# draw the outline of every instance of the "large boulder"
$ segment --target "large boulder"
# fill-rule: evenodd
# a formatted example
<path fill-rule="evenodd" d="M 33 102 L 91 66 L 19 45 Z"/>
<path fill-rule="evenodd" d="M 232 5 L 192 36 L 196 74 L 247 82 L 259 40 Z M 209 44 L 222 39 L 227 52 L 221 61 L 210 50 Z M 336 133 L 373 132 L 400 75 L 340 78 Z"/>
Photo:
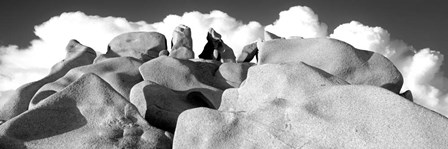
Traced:
<path fill-rule="evenodd" d="M 134 86 L 131 91 L 130 101 L 137 106 L 140 112 L 150 124 L 173 133 L 176 126 L 177 119 L 180 113 L 186 110 L 199 107 L 205 107 L 214 109 L 218 108 L 221 102 L 221 97 L 223 90 L 234 87 L 239 87 L 246 78 L 247 69 L 254 64 L 244 63 L 226 63 L 222 64 L 216 61 L 198 60 L 194 61 L 178 59 L 166 56 L 162 56 L 145 63 L 139 68 L 144 81 Z"/>
<path fill-rule="evenodd" d="M 308 39 L 277 39 L 256 43 L 259 50 L 259 59 L 258 64 L 275 64 L 301 61 L 318 68 L 345 80 L 352 84 L 360 84 L 378 86 L 382 87 L 397 93 L 400 91 L 403 83 L 403 77 L 399 71 L 390 60 L 380 54 L 372 52 L 357 49 L 346 43 L 335 39 L 327 38 L 312 38 Z"/>
<path fill-rule="evenodd" d="M 137 84 L 132 88 L 130 102 L 134 104 L 143 117 L 152 125 L 163 130 L 168 131 L 174 133 L 175 128 L 177 121 L 177 119 L 181 112 L 190 109 L 200 107 L 215 108 L 202 93 L 200 89 L 194 88 L 188 90 L 182 91 L 177 91 L 158 84 L 151 81 L 146 80 Z"/>
<path fill-rule="evenodd" d="M 146 148 L 150 149 L 161 148 L 171 148 L 171 141 L 165 134 L 165 132 L 150 125 L 140 116 L 136 108 L 118 93 L 107 83 L 97 76 L 93 74 L 85 74 L 76 81 L 61 91 L 49 97 L 31 109 L 9 120 L 0 126 L 0 148 L 16 149 L 27 148 L 77 148 L 81 149 L 96 148 Z"/>
<path fill-rule="evenodd" d="M 183 25 L 179 25 L 174 29 L 171 42 L 171 53 L 169 53 L 169 56 L 174 57 L 180 59 L 193 59 L 194 57 L 194 52 L 192 48 L 193 47 L 193 43 L 191 35 L 191 29 L 187 26 Z"/>
<path fill-rule="evenodd" d="M 165 36 L 163 34 L 156 32 L 127 32 L 129 33 L 124 33 L 117 36 L 110 41 L 106 54 L 99 56 L 96 61 L 100 61 L 104 58 L 119 57 L 125 57 L 127 56 L 136 58 L 145 62 L 159 56 L 159 52 L 167 49 L 166 44 L 167 44 Z"/>
<path fill-rule="evenodd" d="M 67 53 L 65 58 L 61 61 L 55 64 L 51 69 L 50 74 L 39 80 L 29 83 L 23 85 L 16 89 L 3 105 L 3 107 L 0 107 L 0 119 L 7 120 L 22 113 L 28 109 L 28 106 L 32 98 L 39 89 L 43 86 L 60 78 L 66 74 L 70 70 L 77 67 L 90 64 L 92 63 L 96 56 L 96 52 L 92 49 L 79 43 L 78 41 L 74 40 L 70 40 L 66 48 Z"/>
<path fill-rule="evenodd" d="M 194 89 L 199 92 L 203 94 L 208 100 L 207 102 L 215 108 L 218 108 L 220 103 L 221 97 L 223 90 L 232 87 L 228 84 L 220 83 L 218 82 L 224 82 L 226 81 L 217 80 L 214 75 L 217 70 L 218 70 L 221 63 L 214 61 L 194 61 L 178 59 L 166 56 L 161 56 L 157 58 L 147 62 L 142 65 L 139 69 L 142 76 L 144 80 L 148 80 L 176 91 L 185 91 Z"/>
<path fill-rule="evenodd" d="M 43 86 L 37 91 L 35 95 L 32 99 L 29 106 L 32 107 L 49 96 L 64 89 L 66 87 L 79 78 L 84 74 L 93 73 L 99 76 L 108 83 L 119 93 L 126 99 L 129 99 L 130 89 L 136 84 L 143 80 L 138 69 L 142 64 L 140 60 L 130 57 L 116 57 L 114 58 L 109 58 L 97 63 L 80 67 L 75 68 L 71 70 L 64 76 L 53 82 L 47 84 Z"/>
<path fill-rule="evenodd" d="M 360 85 L 350 85 L 341 79 L 310 65 L 300 62 L 301 63 L 277 64 L 268 64 L 251 67 L 244 85 L 237 89 L 227 89 L 223 95 L 222 103 L 219 109 L 198 108 L 185 111 L 179 117 L 173 143 L 173 148 L 264 148 L 268 149 L 273 148 L 445 148 L 448 144 L 448 119 L 432 111 L 407 100 L 394 93 L 379 87 Z"/>

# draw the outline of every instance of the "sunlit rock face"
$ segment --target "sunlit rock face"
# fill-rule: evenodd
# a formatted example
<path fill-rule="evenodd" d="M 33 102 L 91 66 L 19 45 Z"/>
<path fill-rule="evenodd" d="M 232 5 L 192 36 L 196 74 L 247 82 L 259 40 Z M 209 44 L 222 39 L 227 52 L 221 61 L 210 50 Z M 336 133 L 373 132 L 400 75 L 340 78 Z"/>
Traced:
<path fill-rule="evenodd" d="M 295 62 L 304 62 L 312 66 L 316 67 L 345 80 L 352 84 L 357 84 L 379 86 L 387 89 L 398 94 L 403 84 L 403 78 L 398 69 L 394 66 L 392 62 L 382 55 L 369 51 L 359 50 L 344 42 L 335 39 L 327 38 L 311 38 L 307 39 L 296 38 L 292 39 L 277 39 L 256 43 L 259 50 L 259 59 L 258 64 L 273 64 Z"/>
<path fill-rule="evenodd" d="M 251 67 L 244 85 L 234 89 L 227 89 L 223 95 L 221 105 L 218 110 L 199 108 L 188 110 L 181 114 L 179 118 L 174 139 L 174 148 L 316 148 L 444 148 L 448 143 L 445 139 L 448 135 L 448 124 L 446 118 L 434 112 L 413 103 L 406 99 L 380 87 L 364 85 L 351 85 L 339 78 L 302 62 L 297 63 L 277 64 L 268 64 Z"/>
<path fill-rule="evenodd" d="M 106 82 L 96 75 L 91 73 L 81 76 L 79 79 L 60 91 L 40 102 L 35 106 L 27 111 L 5 122 L 0 128 L 0 146 L 3 148 L 105 148 L 171 148 L 171 140 L 165 135 L 164 131 L 156 128 L 148 124 L 138 112 L 136 108 L 122 96 L 118 93 Z"/>
<path fill-rule="evenodd" d="M 156 57 L 158 57 L 160 51 L 167 49 L 165 36 L 163 34 L 156 32 L 128 32 L 130 33 L 125 33 L 118 36 L 111 40 L 108 46 L 107 54 L 101 56 L 104 57 L 124 57 L 126 56 L 135 58 L 143 61 L 147 61 Z"/>
<path fill-rule="evenodd" d="M 166 40 L 162 34 L 155 32 L 132 32 L 119 35 L 110 42 L 107 53 L 98 55 L 94 50 L 74 40 L 70 41 L 66 49 L 67 55 L 65 59 L 54 65 L 50 74 L 40 80 L 26 84 L 16 90 L 8 101 L 0 109 L 0 148 L 16 149 L 29 148 L 235 148 L 443 148 L 447 146 L 448 123 L 446 118 L 412 102 L 412 93 L 408 91 L 399 93 L 403 82 L 401 74 L 389 60 L 376 53 L 359 50 L 344 42 L 327 38 L 283 38 L 269 32 L 265 32 L 265 39 L 254 42 L 246 46 L 237 60 L 232 49 L 226 45 L 217 32 L 211 28 L 207 34 L 207 43 L 198 58 L 194 58 L 190 27 L 180 24 L 173 32 L 170 51 L 167 49 Z M 251 63 L 255 57 L 258 63 Z"/>

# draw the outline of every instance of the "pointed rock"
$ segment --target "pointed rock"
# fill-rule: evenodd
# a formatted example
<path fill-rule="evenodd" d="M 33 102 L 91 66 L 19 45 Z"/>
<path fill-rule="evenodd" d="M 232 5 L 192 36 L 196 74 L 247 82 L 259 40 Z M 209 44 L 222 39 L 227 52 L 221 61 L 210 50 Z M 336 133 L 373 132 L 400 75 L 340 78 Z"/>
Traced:
<path fill-rule="evenodd" d="M 267 41 L 275 39 L 281 39 L 283 38 L 275 34 L 268 31 L 264 31 L 264 41 Z"/>
<path fill-rule="evenodd" d="M 221 35 L 218 33 L 212 28 L 210 28 L 208 33 L 207 34 L 207 42 L 202 53 L 198 57 L 204 59 L 208 60 L 212 60 L 221 61 L 221 58 L 223 62 L 235 62 L 236 57 L 233 51 L 229 46 L 225 44 L 221 38 Z"/>

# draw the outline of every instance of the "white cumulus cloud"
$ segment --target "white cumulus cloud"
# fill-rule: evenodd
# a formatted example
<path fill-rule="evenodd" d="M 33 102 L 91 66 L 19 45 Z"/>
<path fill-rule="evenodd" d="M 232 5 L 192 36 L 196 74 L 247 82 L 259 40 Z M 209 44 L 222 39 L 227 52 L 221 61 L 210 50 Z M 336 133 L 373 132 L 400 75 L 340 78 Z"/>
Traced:
<path fill-rule="evenodd" d="M 319 37 L 323 37 L 327 36 L 327 24 L 319 22 L 318 15 L 314 13 L 312 9 L 308 7 L 304 6 L 295 6 L 287 10 L 283 11 L 279 13 L 279 18 L 273 24 L 266 26 L 266 30 L 271 32 L 282 37 L 298 36 L 306 38 Z"/>

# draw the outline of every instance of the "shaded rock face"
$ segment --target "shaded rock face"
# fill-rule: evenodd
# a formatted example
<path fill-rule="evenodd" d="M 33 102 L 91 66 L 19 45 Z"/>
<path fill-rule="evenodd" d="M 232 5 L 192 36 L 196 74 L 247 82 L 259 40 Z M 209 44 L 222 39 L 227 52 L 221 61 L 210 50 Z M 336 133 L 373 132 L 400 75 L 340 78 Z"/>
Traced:
<path fill-rule="evenodd" d="M 1 125 L 0 130 L 0 147 L 3 148 L 106 148 L 171 148 L 170 144 L 171 140 L 165 135 L 164 131 L 151 126 L 140 116 L 136 108 L 118 93 L 107 83 L 97 76 L 93 74 L 85 74 L 76 81 L 61 91 L 49 97 L 31 109 L 17 116 Z"/>
<path fill-rule="evenodd" d="M 157 32 L 130 32 L 128 33 L 124 33 L 113 38 L 110 42 L 106 54 L 102 55 L 98 58 L 98 61 L 103 58 L 120 57 L 133 57 L 140 60 L 144 62 L 159 56 L 159 52 L 167 49 L 166 44 L 166 39 L 164 35 Z"/>
<path fill-rule="evenodd" d="M 263 42 L 258 42 L 257 46 L 259 50 L 259 59 L 258 64 L 275 64 L 301 61 L 325 71 L 347 81 L 352 84 L 357 84 L 379 86 L 385 88 L 398 94 L 403 84 L 403 78 L 401 74 L 391 61 L 379 54 L 369 51 L 359 50 L 344 42 L 329 38 L 313 38 L 309 39 L 276 39 Z"/>
<path fill-rule="evenodd" d="M 236 58 L 232 49 L 227 45 L 224 42 L 221 38 L 221 35 L 218 33 L 212 28 L 210 28 L 208 33 L 207 34 L 207 42 L 202 53 L 198 57 L 204 59 L 209 60 L 213 60 L 225 62 L 236 62 Z"/>
<path fill-rule="evenodd" d="M 173 144 L 173 148 L 444 148 L 448 143 L 445 139 L 448 135 L 446 118 L 440 115 L 415 104 L 387 90 L 375 86 L 355 85 L 350 85 L 345 81 L 312 66 L 299 62 L 300 63 L 277 64 L 268 64 L 250 67 L 246 83 L 239 88 L 226 90 L 223 96 L 221 105 L 218 110 L 199 108 L 185 111 L 179 117 Z"/>

